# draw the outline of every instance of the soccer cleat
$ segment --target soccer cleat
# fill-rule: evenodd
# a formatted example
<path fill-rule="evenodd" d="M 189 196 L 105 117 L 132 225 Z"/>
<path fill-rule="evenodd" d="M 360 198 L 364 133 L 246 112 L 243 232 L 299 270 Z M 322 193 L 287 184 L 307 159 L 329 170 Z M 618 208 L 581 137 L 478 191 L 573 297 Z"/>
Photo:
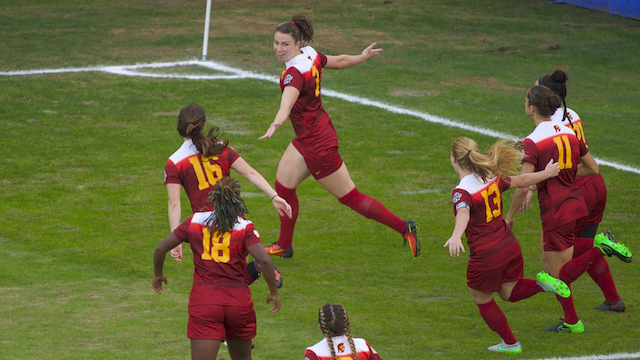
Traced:
<path fill-rule="evenodd" d="M 403 236 L 404 238 L 403 246 L 406 246 L 408 242 L 411 249 L 413 256 L 416 257 L 420 255 L 421 246 L 420 242 L 417 237 L 417 230 L 418 226 L 415 221 L 404 221 L 406 230 Z"/>
<path fill-rule="evenodd" d="M 606 301 L 602 304 L 593 307 L 593 308 L 598 310 L 605 311 L 624 312 L 626 309 L 626 305 L 624 301 L 620 298 L 614 302 L 610 302 Z"/>
<path fill-rule="evenodd" d="M 560 280 L 553 277 L 549 274 L 541 270 L 536 276 L 536 282 L 545 292 L 549 292 L 554 293 L 564 298 L 567 298 L 572 294 L 567 284 Z"/>
<path fill-rule="evenodd" d="M 255 260 L 248 266 L 247 267 L 248 271 L 252 278 L 258 279 L 262 274 L 261 269 L 257 262 Z M 274 265 L 273 264 L 276 283 L 277 288 L 280 289 L 282 286 L 283 282 L 283 278 L 281 273 L 278 268 Z M 256 264 L 254 265 L 257 271 L 258 271 L 256 276 L 254 277 L 250 269 L 251 268 L 251 264 Z"/>
<path fill-rule="evenodd" d="M 520 343 L 518 342 L 515 343 L 510 345 L 505 343 L 504 340 L 501 340 L 501 343 L 493 346 L 488 347 L 488 350 L 496 352 L 507 353 L 521 353 L 522 351 L 522 347 Z"/>
<path fill-rule="evenodd" d="M 274 269 L 276 284 L 277 288 L 279 289 L 281 288 L 283 284 L 283 280 L 282 275 L 277 267 L 274 264 Z"/>
<path fill-rule="evenodd" d="M 564 321 L 556 325 L 549 326 L 544 328 L 545 331 L 555 332 L 568 333 L 584 333 L 585 330 L 581 320 L 580 319 L 577 323 L 572 325 L 565 322 Z"/>
<path fill-rule="evenodd" d="M 274 255 L 279 256 L 285 259 L 290 259 L 293 255 L 293 248 L 284 249 L 279 245 L 277 241 L 272 244 L 272 245 L 265 247 L 265 251 L 270 255 Z"/>
<path fill-rule="evenodd" d="M 612 234 L 608 231 L 604 231 L 604 232 L 595 236 L 594 241 L 594 246 L 599 248 L 604 254 L 610 257 L 614 255 L 624 262 L 630 263 L 632 260 L 632 254 L 630 250 L 624 245 L 620 243 L 615 242 Z"/>

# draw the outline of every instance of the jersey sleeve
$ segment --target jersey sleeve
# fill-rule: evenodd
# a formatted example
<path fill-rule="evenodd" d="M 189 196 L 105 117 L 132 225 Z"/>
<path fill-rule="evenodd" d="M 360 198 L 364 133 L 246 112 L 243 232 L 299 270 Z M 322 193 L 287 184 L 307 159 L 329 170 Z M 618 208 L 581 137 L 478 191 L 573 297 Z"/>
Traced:
<path fill-rule="evenodd" d="M 183 242 L 189 242 L 188 239 L 188 230 L 192 220 L 193 216 L 194 215 L 191 215 L 175 229 L 173 233 L 177 238 Z"/>
<path fill-rule="evenodd" d="M 522 149 L 523 157 L 522 162 L 527 162 L 531 163 L 537 167 L 538 163 L 538 151 L 536 146 L 534 142 L 529 139 L 525 139 L 522 144 Z"/>
<path fill-rule="evenodd" d="M 583 141 L 579 141 L 580 154 L 580 158 L 588 153 L 588 149 L 587 144 Z"/>
<path fill-rule="evenodd" d="M 252 245 L 257 243 L 261 243 L 261 240 L 258 232 L 255 228 L 253 224 L 252 223 L 247 225 L 245 232 L 243 241 L 245 246 L 245 248 L 247 248 Z"/>
<path fill-rule="evenodd" d="M 327 61 L 327 56 L 319 52 L 318 51 L 318 56 L 320 59 L 321 67 L 325 68 Z"/>
<path fill-rule="evenodd" d="M 282 83 L 283 89 L 287 86 L 294 86 L 297 90 L 301 92 L 304 84 L 304 79 L 302 74 L 295 67 L 291 67 L 286 70 Z"/>
<path fill-rule="evenodd" d="M 165 185 L 170 183 L 177 184 L 182 184 L 182 181 L 180 177 L 179 172 L 175 164 L 169 159 L 168 159 L 165 165 L 164 176 L 164 183 Z"/>
<path fill-rule="evenodd" d="M 457 215 L 458 210 L 462 208 L 466 208 L 471 210 L 471 205 L 472 203 L 470 194 L 467 191 L 457 188 L 452 191 L 452 199 L 454 210 L 454 215 Z"/>
<path fill-rule="evenodd" d="M 511 177 L 507 177 L 499 179 L 499 188 L 501 193 L 505 191 L 510 189 L 511 185 Z"/>
<path fill-rule="evenodd" d="M 382 359 L 374 349 L 367 343 L 367 344 L 369 351 L 370 356 L 369 359 L 372 360 L 382 360 Z"/>
<path fill-rule="evenodd" d="M 311 350 L 310 349 L 306 349 L 305 352 L 304 357 L 305 355 L 304 360 L 318 360 L 318 358 L 315 353 Z"/>
<path fill-rule="evenodd" d="M 228 146 L 227 149 L 228 155 L 229 165 L 232 165 L 236 160 L 240 158 L 240 156 L 232 147 Z"/>

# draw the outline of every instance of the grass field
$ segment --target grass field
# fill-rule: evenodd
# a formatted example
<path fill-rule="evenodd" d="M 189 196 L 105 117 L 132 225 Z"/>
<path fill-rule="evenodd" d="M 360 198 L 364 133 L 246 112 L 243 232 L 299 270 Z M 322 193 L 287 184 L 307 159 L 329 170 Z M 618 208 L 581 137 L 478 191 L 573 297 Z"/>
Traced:
<path fill-rule="evenodd" d="M 280 95 L 277 84 L 255 79 L 194 80 L 130 77 L 95 71 L 87 72 L 12 76 L 0 75 L 0 306 L 0 359 L 189 359 L 189 342 L 186 336 L 187 306 L 193 270 L 189 250 L 182 266 L 168 259 L 165 270 L 169 283 L 160 297 L 151 289 L 153 248 L 169 232 L 162 170 L 167 157 L 182 143 L 175 129 L 177 111 L 187 103 L 199 103 L 206 109 L 209 123 L 220 127 L 240 154 L 273 184 L 278 159 L 294 133 L 287 123 L 272 139 L 258 141 L 277 111 Z M 271 48 L 273 26 L 302 10 L 314 20 L 316 49 L 328 54 L 357 53 L 376 40 L 384 54 L 354 69 L 324 72 L 323 89 L 345 93 L 520 137 L 532 131 L 532 121 L 524 115 L 523 94 L 539 77 L 561 67 L 570 75 L 568 105 L 582 115 L 591 152 L 598 158 L 640 169 L 640 68 L 640 22 L 547 1 L 306 1 L 272 2 L 214 1 L 208 59 L 265 75 L 278 76 L 282 68 Z M 323 102 L 337 129 L 342 155 L 359 190 L 375 197 L 401 217 L 419 221 L 423 255 L 414 260 L 395 232 L 353 213 L 310 179 L 299 187 L 301 210 L 294 241 L 295 255 L 291 260 L 273 259 L 284 275 L 281 312 L 272 315 L 264 303 L 268 290 L 261 280 L 252 286 L 259 326 L 254 360 L 297 359 L 323 335 L 317 330 L 317 309 L 327 301 L 342 302 L 350 313 L 353 334 L 366 338 L 385 360 L 494 358 L 485 348 L 501 340 L 484 324 L 465 286 L 466 257 L 452 259 L 442 247 L 454 225 L 449 193 L 459 180 L 449 164 L 450 143 L 456 136 L 471 136 L 484 148 L 495 138 L 327 96 Z M 6 0 L 0 6 L 0 72 L 193 60 L 201 57 L 205 1 L 98 1 Z M 557 322 L 562 313 L 554 297 L 544 293 L 516 304 L 498 301 L 524 349 L 522 359 L 638 353 L 640 282 L 637 266 L 610 258 L 609 264 L 628 311 L 619 315 L 590 309 L 604 300 L 598 288 L 586 275 L 573 284 L 576 308 L 588 331 L 580 335 L 549 334 L 540 329 Z M 600 167 L 608 187 L 608 203 L 601 229 L 609 229 L 635 252 L 640 252 L 639 173 Z M 523 250 L 526 277 L 533 277 L 541 268 L 538 246 L 539 213 L 536 205 L 528 214 L 518 216 L 514 230 Z M 266 245 L 278 237 L 278 220 L 267 196 L 241 178 L 249 211 Z M 214 75 L 220 72 L 195 66 L 139 70 L 145 73 Z M 183 195 L 183 218 L 189 208 Z"/>

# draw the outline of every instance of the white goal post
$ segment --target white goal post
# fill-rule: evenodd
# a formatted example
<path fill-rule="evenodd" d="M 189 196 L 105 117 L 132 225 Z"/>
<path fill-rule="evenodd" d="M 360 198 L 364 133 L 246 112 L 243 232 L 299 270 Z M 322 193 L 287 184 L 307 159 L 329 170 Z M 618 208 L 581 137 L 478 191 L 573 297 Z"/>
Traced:
<path fill-rule="evenodd" d="M 208 40 L 209 34 L 210 18 L 211 4 L 211 0 L 207 0 L 206 11 L 205 23 L 204 28 L 203 44 L 202 57 L 202 61 L 206 61 L 207 52 L 208 48 Z"/>

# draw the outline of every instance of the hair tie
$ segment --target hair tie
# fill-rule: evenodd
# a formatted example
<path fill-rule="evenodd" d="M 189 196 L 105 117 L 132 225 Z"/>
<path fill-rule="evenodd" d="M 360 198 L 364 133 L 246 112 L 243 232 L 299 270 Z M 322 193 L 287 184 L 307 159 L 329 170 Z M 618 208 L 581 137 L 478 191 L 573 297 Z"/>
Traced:
<path fill-rule="evenodd" d="M 467 155 L 468 157 L 473 150 L 472 148 L 471 150 L 469 150 Z"/>
<path fill-rule="evenodd" d="M 295 25 L 297 24 L 293 21 L 291 21 L 291 24 Z"/>

